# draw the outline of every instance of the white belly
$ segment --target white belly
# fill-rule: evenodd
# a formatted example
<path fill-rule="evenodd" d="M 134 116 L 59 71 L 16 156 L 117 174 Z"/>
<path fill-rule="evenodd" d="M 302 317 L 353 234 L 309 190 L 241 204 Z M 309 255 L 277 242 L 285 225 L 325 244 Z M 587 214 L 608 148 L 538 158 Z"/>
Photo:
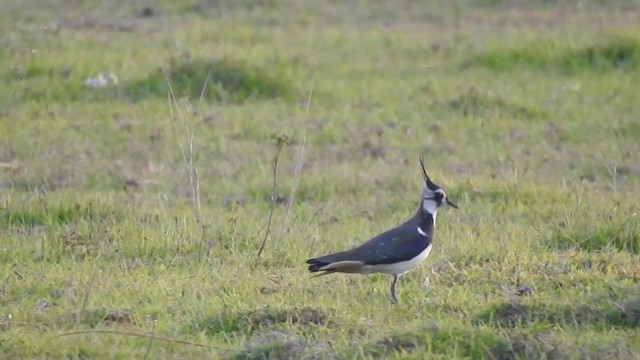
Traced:
<path fill-rule="evenodd" d="M 391 264 L 367 265 L 363 266 L 363 274 L 376 273 L 384 273 L 394 275 L 400 275 L 417 266 L 424 260 L 427 258 L 432 248 L 432 244 L 429 244 L 428 247 L 415 257 L 409 260 L 397 263 Z"/>

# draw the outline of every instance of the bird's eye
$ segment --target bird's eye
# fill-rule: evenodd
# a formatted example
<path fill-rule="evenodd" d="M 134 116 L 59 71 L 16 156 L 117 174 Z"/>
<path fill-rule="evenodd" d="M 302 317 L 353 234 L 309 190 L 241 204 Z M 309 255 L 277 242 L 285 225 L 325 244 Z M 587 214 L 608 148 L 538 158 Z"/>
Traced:
<path fill-rule="evenodd" d="M 438 201 L 436 202 L 441 202 L 444 196 L 444 194 L 440 192 L 436 192 L 433 197 L 434 197 L 434 200 Z"/>

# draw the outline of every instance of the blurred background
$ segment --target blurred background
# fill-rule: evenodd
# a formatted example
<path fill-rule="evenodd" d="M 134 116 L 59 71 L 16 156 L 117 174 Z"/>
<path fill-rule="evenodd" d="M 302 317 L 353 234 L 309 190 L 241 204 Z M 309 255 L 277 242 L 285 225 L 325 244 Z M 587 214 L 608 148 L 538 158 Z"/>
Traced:
<path fill-rule="evenodd" d="M 3 0 L 0 13 L 0 254 L 0 322 L 1 356 L 26 358 L 199 357 L 256 358 L 545 358 L 638 358 L 640 232 L 637 219 L 640 171 L 639 69 L 640 63 L 639 0 L 531 1 L 482 0 L 410 1 L 187 0 L 183 1 Z M 424 155 L 429 176 L 462 208 L 439 216 L 436 245 L 427 263 L 401 280 L 401 307 L 387 309 L 387 277 L 331 277 L 309 280 L 303 262 L 309 257 L 350 247 L 409 218 L 418 204 L 421 182 L 420 155 Z M 152 329 L 163 336 L 199 343 L 200 348 L 168 341 L 150 346 L 148 338 L 86 334 L 97 329 L 148 334 Z M 46 337 L 81 330 L 72 343 Z M 265 252 L 255 259 L 263 240 Z"/>

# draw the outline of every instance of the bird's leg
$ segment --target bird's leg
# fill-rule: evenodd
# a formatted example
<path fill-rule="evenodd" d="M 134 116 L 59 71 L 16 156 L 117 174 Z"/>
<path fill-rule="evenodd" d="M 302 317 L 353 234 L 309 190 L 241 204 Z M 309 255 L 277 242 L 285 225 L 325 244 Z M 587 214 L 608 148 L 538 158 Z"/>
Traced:
<path fill-rule="evenodd" d="M 399 276 L 400 275 L 393 275 L 393 278 L 390 291 L 391 293 L 392 302 L 393 304 L 397 304 L 398 302 L 396 292 L 396 286 Z"/>

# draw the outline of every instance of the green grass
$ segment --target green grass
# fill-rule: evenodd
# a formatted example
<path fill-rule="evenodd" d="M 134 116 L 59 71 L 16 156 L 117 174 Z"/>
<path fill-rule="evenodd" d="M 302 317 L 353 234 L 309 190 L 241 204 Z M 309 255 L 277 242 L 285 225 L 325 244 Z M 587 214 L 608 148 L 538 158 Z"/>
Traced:
<path fill-rule="evenodd" d="M 478 64 L 482 65 L 494 70 L 504 70 L 518 68 L 529 68 L 541 70 L 548 69 L 554 69 L 560 71 L 604 71 L 634 69 L 640 66 L 640 40 L 632 36 L 610 35 L 596 41 L 584 44 L 576 43 L 570 40 L 552 40 L 532 42 L 510 47 L 497 46 L 480 55 L 477 60 Z"/>
<path fill-rule="evenodd" d="M 195 99 L 205 99 L 209 101 L 225 103 L 242 103 L 249 100 L 264 98 L 291 98 L 295 92 L 287 81 L 285 72 L 278 74 L 272 66 L 268 71 L 238 62 L 222 61 L 209 61 L 187 59 L 183 62 L 177 62 L 174 58 L 165 73 L 161 70 L 148 76 L 147 78 L 135 81 L 129 85 L 132 96 L 138 99 L 145 96 L 166 97 L 170 90 L 168 84 L 171 83 L 171 90 L 178 96 L 185 96 Z"/>
<path fill-rule="evenodd" d="M 634 21 L 640 9 L 635 1 L 531 2 L 516 4 L 501 1 L 403 2 L 187 1 L 176 3 L 158 0 L 148 9 L 132 2 L 33 3 L 10 1 L 0 15 L 0 344 L 0 358 L 46 358 L 405 359 L 439 358 L 548 359 L 637 359 L 640 355 L 640 234 L 637 200 L 640 196 L 639 65 L 640 33 Z M 461 208 L 439 213 L 434 250 L 426 262 L 400 279 L 400 305 L 391 306 L 388 296 L 389 278 L 383 275 L 310 277 L 303 262 L 309 257 L 348 248 L 409 218 L 417 206 L 421 177 L 418 159 L 423 153 L 431 176 Z M 187 147 L 192 130 L 202 223 L 196 221 L 185 161 L 179 146 Z M 257 260 L 273 197 L 272 165 L 280 136 L 290 139 L 279 154 L 276 199 L 271 230 L 263 255 Z M 84 80 L 101 72 L 114 72 L 120 81 L 114 87 L 88 90 Z M 176 100 L 170 100 L 168 78 Z"/>

